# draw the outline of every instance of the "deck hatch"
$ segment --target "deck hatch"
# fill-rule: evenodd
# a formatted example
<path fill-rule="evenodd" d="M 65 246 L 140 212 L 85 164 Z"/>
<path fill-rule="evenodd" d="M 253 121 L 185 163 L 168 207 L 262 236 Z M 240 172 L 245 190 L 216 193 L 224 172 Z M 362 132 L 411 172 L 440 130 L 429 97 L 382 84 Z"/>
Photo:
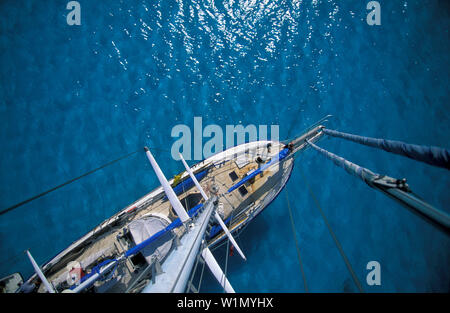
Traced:
<path fill-rule="evenodd" d="M 240 192 L 241 196 L 245 196 L 248 192 L 245 186 L 243 184 L 242 186 L 238 188 L 239 192 Z"/>
<path fill-rule="evenodd" d="M 233 171 L 229 173 L 229 175 L 233 182 L 237 180 L 238 178 L 237 174 Z"/>

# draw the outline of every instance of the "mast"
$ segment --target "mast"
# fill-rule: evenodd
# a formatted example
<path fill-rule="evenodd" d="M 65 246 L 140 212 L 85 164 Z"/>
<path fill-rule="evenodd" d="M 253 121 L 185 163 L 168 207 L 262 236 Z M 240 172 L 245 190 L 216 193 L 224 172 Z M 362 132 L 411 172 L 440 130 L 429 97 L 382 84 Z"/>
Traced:
<path fill-rule="evenodd" d="M 203 210 L 199 215 L 192 223 L 188 231 L 180 240 L 180 246 L 170 254 L 161 266 L 163 274 L 158 275 L 155 283 L 149 283 L 142 291 L 142 293 L 181 293 L 185 292 L 186 286 L 197 256 L 204 241 L 203 236 L 206 231 L 210 219 L 215 207 L 216 198 L 211 198 L 205 205 Z"/>

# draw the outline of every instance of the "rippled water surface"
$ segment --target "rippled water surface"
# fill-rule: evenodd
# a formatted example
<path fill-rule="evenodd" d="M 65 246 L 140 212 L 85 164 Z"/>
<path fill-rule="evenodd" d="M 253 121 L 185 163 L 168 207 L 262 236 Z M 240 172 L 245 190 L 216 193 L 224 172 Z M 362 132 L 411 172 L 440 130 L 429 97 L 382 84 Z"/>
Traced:
<path fill-rule="evenodd" d="M 180 123 L 193 127 L 194 116 L 202 116 L 204 125 L 279 125 L 281 139 L 290 138 L 326 114 L 334 115 L 329 127 L 352 133 L 446 147 L 450 147 L 449 78 L 450 54 L 449 37 L 450 7 L 447 1 L 381 1 L 382 26 L 367 26 L 367 1 L 276 1 L 272 0 L 250 1 L 80 1 L 82 26 L 67 26 L 67 1 L 10 1 L 0 2 L 0 208 L 3 209 L 145 145 L 161 148 L 153 153 L 168 177 L 180 172 L 183 164 L 172 160 L 168 151 L 175 139 L 171 137 L 171 128 Z M 314 292 L 358 292 L 317 208 L 318 202 L 366 292 L 448 292 L 450 288 L 450 239 L 402 207 L 335 166 L 311 149 L 298 158 L 287 187 L 308 288 Z M 100 222 L 159 185 L 142 152 L 0 217 L 0 276 L 19 270 L 27 277 L 33 270 L 21 251 L 29 248 L 39 263 L 43 263 Z M 228 259 L 226 270 L 235 290 L 242 292 L 304 292 L 304 287 L 284 191 L 267 209 L 252 222 L 238 240 L 249 261 L 243 262 L 237 254 Z M 449 172 L 335 138 L 322 141 L 321 146 L 374 171 L 396 177 L 406 177 L 413 190 L 436 207 L 450 212 Z M 368 286 L 366 264 L 373 259 L 381 264 L 381 286 Z M 200 291 L 221 291 L 208 272 Z M 225 269 L 226 248 L 214 252 Z M 314 195 L 308 193 L 302 172 Z"/>

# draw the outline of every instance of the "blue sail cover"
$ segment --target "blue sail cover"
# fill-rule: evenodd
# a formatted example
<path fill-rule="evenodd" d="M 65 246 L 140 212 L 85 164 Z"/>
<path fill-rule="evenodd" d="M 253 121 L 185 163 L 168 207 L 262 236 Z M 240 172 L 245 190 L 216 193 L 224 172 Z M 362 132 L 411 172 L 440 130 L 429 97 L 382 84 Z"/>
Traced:
<path fill-rule="evenodd" d="M 192 178 L 189 177 L 181 182 L 173 188 L 174 191 L 176 195 L 178 195 L 183 192 L 187 190 L 188 190 L 194 186 L 194 182 L 193 182 Z M 200 181 L 207 175 L 208 171 L 208 169 L 206 169 L 196 174 L 195 175 L 195 176 L 198 181 Z M 166 196 L 162 199 L 167 199 L 167 196 Z"/>
<path fill-rule="evenodd" d="M 221 231 L 222 231 L 222 229 L 221 225 L 213 225 L 209 233 L 208 240 L 211 239 L 217 234 Z M 224 224 L 227 226 L 229 226 L 229 224 L 231 221 L 231 216 L 224 220 Z"/>
<path fill-rule="evenodd" d="M 419 161 L 435 166 L 445 168 L 450 170 L 450 151 L 447 149 L 431 146 L 432 147 L 410 144 L 404 143 L 404 142 L 381 139 L 359 136 L 351 134 L 339 132 L 334 130 L 323 129 L 324 133 L 331 136 L 345 139 L 368 146 L 385 150 L 385 151 L 401 155 Z"/>
<path fill-rule="evenodd" d="M 243 184 L 259 174 L 271 166 L 278 162 L 282 161 L 290 152 L 290 151 L 287 147 L 279 152 L 279 154 L 274 157 L 267 163 L 252 172 L 247 173 L 247 176 L 245 177 L 240 181 L 231 187 L 227 192 L 231 192 L 236 189 L 243 185 Z"/>
<path fill-rule="evenodd" d="M 124 256 L 127 258 L 133 255 L 139 253 L 143 249 L 166 233 L 182 225 L 182 221 L 178 218 L 175 220 L 165 228 L 158 232 L 153 235 L 144 241 L 125 252 Z M 108 264 L 112 262 L 118 262 L 118 259 L 107 259 L 93 268 L 90 273 L 82 277 L 80 281 L 80 285 L 82 283 L 92 276 L 97 273 L 100 274 L 101 268 Z M 195 216 L 203 205 L 204 204 L 199 204 L 188 211 L 190 217 Z M 69 289 L 74 289 L 78 286 L 74 285 Z"/>

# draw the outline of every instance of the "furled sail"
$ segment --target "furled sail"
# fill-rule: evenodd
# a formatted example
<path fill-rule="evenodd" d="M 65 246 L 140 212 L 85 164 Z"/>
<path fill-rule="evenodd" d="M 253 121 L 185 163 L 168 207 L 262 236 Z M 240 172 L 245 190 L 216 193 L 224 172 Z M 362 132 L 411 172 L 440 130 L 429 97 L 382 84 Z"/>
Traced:
<path fill-rule="evenodd" d="M 328 135 L 345 139 L 368 146 L 385 150 L 385 151 L 397 154 L 419 161 L 435 166 L 445 168 L 450 170 L 450 152 L 448 149 L 432 146 L 431 147 L 404 143 L 405 142 L 382 139 L 366 137 L 345 133 L 327 129 L 323 129 L 323 132 Z"/>

